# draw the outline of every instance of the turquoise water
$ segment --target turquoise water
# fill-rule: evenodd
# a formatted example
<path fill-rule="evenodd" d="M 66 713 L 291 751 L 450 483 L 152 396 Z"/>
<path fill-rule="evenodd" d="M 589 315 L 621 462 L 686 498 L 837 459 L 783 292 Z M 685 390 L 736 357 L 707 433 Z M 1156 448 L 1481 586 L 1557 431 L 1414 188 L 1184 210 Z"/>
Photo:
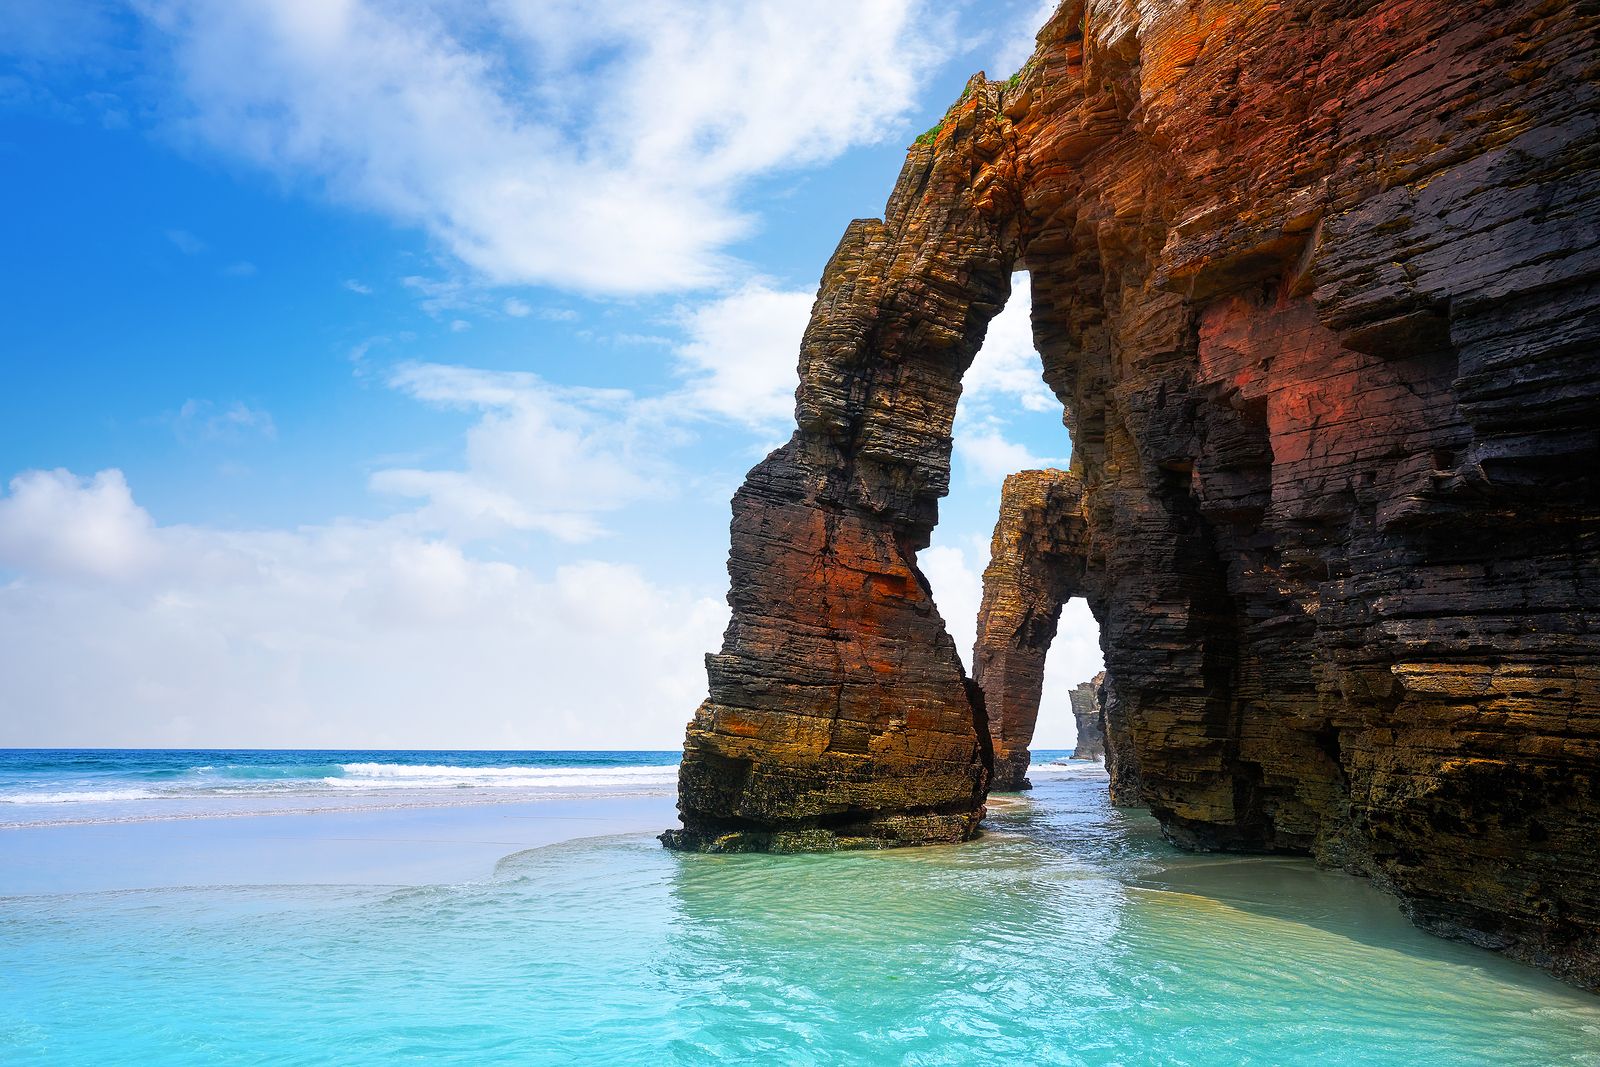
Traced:
<path fill-rule="evenodd" d="M 1075 1064 L 1600 1064 L 1600 1000 L 1492 955 L 1414 931 L 1387 898 L 1355 880 L 1296 861 L 1179 855 L 1162 843 L 1151 820 L 1109 808 L 1101 774 L 1081 767 L 1036 769 L 1034 796 L 995 813 L 988 836 L 969 846 L 813 856 L 686 856 L 666 852 L 646 835 L 577 840 L 505 856 L 488 880 L 412 887 L 322 886 L 175 889 L 0 898 L 0 1062 L 30 1064 L 698 1063 Z"/>

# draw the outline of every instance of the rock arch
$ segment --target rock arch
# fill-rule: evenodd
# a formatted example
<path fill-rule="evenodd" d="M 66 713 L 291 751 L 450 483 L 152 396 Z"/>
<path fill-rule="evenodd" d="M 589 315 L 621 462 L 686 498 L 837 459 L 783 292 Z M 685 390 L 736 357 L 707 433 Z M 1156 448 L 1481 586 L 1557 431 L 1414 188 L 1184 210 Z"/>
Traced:
<path fill-rule="evenodd" d="M 984 696 L 988 730 L 994 755 L 990 789 L 1000 791 L 1026 789 L 1031 743 L 1039 711 L 1046 656 L 1055 636 L 1062 608 L 1069 599 L 1086 595 L 1087 534 L 1082 512 L 1082 486 L 1078 478 L 1061 470 L 1032 470 L 1009 475 L 1002 489 L 1000 510 L 991 545 L 991 557 L 983 576 L 983 596 L 973 657 L 973 677 Z"/>
<path fill-rule="evenodd" d="M 802 347 L 795 436 L 752 471 L 733 503 L 730 625 L 686 740 L 675 847 L 786 849 L 962 840 L 976 831 L 994 764 L 984 692 L 967 679 L 917 563 L 949 480 L 950 431 L 961 379 L 1018 265 L 1031 273 L 1036 343 L 1073 435 L 1085 596 L 1099 621 L 1114 699 L 1105 716 L 1111 750 L 1135 761 L 1137 791 L 1172 839 L 1189 847 L 1295 851 L 1375 877 L 1427 928 L 1505 949 L 1589 984 L 1600 977 L 1600 510 L 1600 12 L 1578 0 L 1244 3 L 1239 0 L 1067 0 L 1045 26 L 1031 61 L 1008 83 L 975 78 L 944 120 L 912 148 L 882 219 L 852 222 L 828 267 Z"/>
<path fill-rule="evenodd" d="M 951 433 L 962 377 L 1009 292 L 1017 241 L 996 183 L 977 188 L 972 175 L 1004 149 L 994 125 L 1002 89 L 977 77 L 947 119 L 950 137 L 913 147 L 882 220 L 853 221 L 827 267 L 801 350 L 796 432 L 752 471 L 734 499 L 729 566 L 733 615 L 720 653 L 707 657 L 711 693 L 689 727 L 679 788 L 684 828 L 666 839 L 677 847 L 739 849 L 962 840 L 972 835 L 982 814 L 992 761 L 981 707 L 915 558 L 928 544 L 940 499 L 948 491 Z"/>

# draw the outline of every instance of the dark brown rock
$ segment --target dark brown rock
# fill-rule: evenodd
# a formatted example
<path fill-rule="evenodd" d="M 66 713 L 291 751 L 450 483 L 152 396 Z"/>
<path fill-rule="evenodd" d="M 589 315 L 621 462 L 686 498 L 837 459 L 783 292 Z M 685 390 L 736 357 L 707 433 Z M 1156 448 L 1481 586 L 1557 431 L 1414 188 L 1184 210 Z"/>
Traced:
<path fill-rule="evenodd" d="M 1267 5 L 1228 0 L 1064 3 L 1014 85 L 974 81 L 930 143 L 914 147 L 882 222 L 854 222 L 830 265 L 802 352 L 797 435 L 753 472 L 733 505 L 732 622 L 686 745 L 679 844 L 706 847 L 958 839 L 972 833 L 988 781 L 990 725 L 982 698 L 974 701 L 917 564 L 945 484 L 958 382 L 1017 264 L 1031 271 L 1036 342 L 1073 434 L 1084 594 L 1101 625 L 1108 675 L 1105 721 L 1114 799 L 1147 804 L 1174 840 L 1193 848 L 1299 851 L 1375 878 L 1425 927 L 1511 952 L 1581 982 L 1600 984 L 1600 321 L 1600 7 L 1591 0 L 1319 0 Z M 1026 675 L 995 667 L 994 700 L 1010 701 Z"/>

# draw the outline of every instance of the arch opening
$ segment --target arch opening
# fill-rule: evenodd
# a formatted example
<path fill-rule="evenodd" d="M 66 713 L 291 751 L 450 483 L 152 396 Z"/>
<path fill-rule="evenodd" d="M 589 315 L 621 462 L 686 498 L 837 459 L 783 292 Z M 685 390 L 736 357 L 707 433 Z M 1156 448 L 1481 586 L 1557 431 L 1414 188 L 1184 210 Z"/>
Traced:
<path fill-rule="evenodd" d="M 1044 362 L 1035 344 L 1030 275 L 1022 270 L 1012 275 L 1011 298 L 990 324 L 985 340 L 964 376 L 953 428 L 951 491 L 940 507 L 940 521 L 919 561 L 967 669 L 984 693 L 985 716 L 996 760 L 990 790 L 1026 789 L 1031 750 L 1077 751 L 1077 718 L 1072 712 L 1081 685 L 1103 671 L 1098 624 L 1083 597 L 1081 535 L 1078 491 L 1071 473 L 1072 443 L 1061 399 L 1047 382 Z"/>

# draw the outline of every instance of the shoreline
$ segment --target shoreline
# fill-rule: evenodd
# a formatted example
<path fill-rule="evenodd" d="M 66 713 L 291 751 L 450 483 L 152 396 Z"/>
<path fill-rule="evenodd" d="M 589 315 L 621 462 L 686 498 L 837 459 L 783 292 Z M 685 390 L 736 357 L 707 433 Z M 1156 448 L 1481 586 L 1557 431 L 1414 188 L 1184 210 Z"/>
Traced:
<path fill-rule="evenodd" d="M 0 899 L 130 890 L 279 885 L 435 885 L 487 880 L 502 859 L 516 852 L 591 836 L 659 832 L 677 821 L 673 796 L 632 795 L 575 799 L 507 800 L 486 797 L 480 802 L 432 803 L 327 811 L 152 817 L 140 820 L 38 824 L 0 829 Z"/>
<path fill-rule="evenodd" d="M 500 861 L 518 852 L 585 838 L 660 832 L 678 824 L 675 791 L 533 797 L 480 791 L 462 798 L 445 792 L 397 789 L 392 797 L 366 796 L 363 802 L 329 806 L 258 808 L 85 816 L 79 819 L 0 825 L 0 899 L 119 891 L 254 886 L 458 884 L 489 879 Z M 1104 774 L 1098 763 L 1065 764 L 1046 760 L 1033 769 L 1042 779 Z M 1027 794 L 996 794 L 989 799 L 993 816 L 1030 805 Z M 328 798 L 302 793 L 301 798 L 313 804 Z"/>

